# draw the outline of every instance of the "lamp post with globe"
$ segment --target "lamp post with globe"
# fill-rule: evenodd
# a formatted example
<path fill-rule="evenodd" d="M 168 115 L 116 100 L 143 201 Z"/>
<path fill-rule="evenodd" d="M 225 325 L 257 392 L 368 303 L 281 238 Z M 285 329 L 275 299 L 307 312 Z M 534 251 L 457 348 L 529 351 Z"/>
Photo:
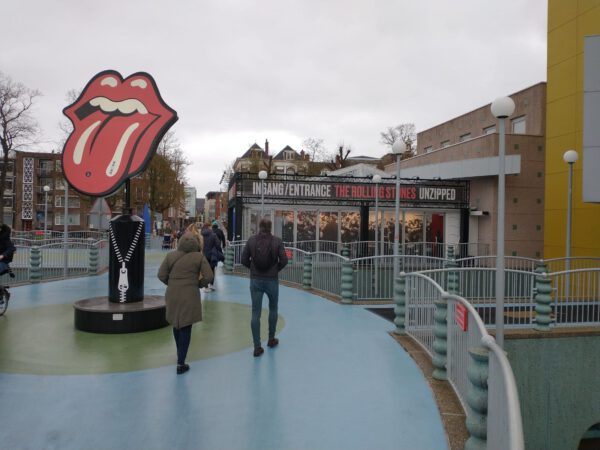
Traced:
<path fill-rule="evenodd" d="M 572 199 L 573 177 L 573 164 L 578 161 L 578 155 L 577 151 L 571 149 L 566 151 L 563 156 L 563 160 L 569 165 L 568 188 L 567 218 L 566 237 L 566 250 L 565 254 L 566 258 L 565 265 L 565 270 L 568 271 L 570 270 L 572 227 Z M 566 288 L 566 296 L 568 299 L 570 292 L 570 275 L 567 273 L 565 286 Z"/>
<path fill-rule="evenodd" d="M 393 268 L 394 272 L 394 277 L 398 276 L 399 260 L 398 262 L 399 250 L 399 242 L 400 230 L 399 226 L 400 220 L 400 172 L 401 174 L 400 163 L 402 154 L 406 152 L 407 146 L 402 140 L 398 139 L 393 143 L 392 150 L 396 157 L 396 166 L 395 211 L 394 238 L 394 248 L 393 252 L 394 258 Z"/>
<path fill-rule="evenodd" d="M 498 119 L 499 127 L 498 170 L 497 231 L 496 282 L 495 290 L 496 298 L 496 340 L 499 346 L 503 348 L 504 336 L 504 297 L 505 293 L 504 278 L 504 256 L 505 238 L 504 234 L 505 216 L 505 120 L 514 112 L 515 104 L 513 100 L 509 97 L 502 97 L 495 100 L 491 105 L 491 113 Z"/>

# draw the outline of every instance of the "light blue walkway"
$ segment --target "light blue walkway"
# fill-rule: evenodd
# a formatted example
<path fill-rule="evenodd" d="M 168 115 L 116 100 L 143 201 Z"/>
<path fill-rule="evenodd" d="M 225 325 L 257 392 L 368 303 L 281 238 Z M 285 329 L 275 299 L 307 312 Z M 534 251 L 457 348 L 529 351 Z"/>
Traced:
<path fill-rule="evenodd" d="M 0 373 L 0 450 L 34 449 L 89 450 L 120 449 L 272 449 L 276 450 L 299 449 L 382 449 L 433 450 L 447 448 L 446 438 L 433 396 L 418 367 L 388 333 L 394 325 L 359 306 L 343 306 L 299 290 L 282 286 L 280 293 L 280 314 L 285 320 L 277 349 L 267 349 L 261 358 L 252 357 L 248 312 L 248 347 L 241 351 L 191 362 L 191 372 L 177 377 L 174 365 L 132 372 L 89 375 L 40 375 Z M 4 326 L 12 311 L 39 305 L 67 303 L 108 293 L 106 275 L 13 288 L 7 317 L 0 319 L 0 327 Z M 208 300 L 249 304 L 248 279 L 219 275 L 216 292 L 206 296 Z M 164 288 L 155 278 L 157 266 L 156 262 L 146 265 L 145 294 L 163 294 Z M 0 342 L 1 347 L 17 345 L 12 342 Z M 23 333 L 36 333 L 36 329 L 22 329 Z M 192 346 L 206 345 L 192 339 Z M 264 313 L 261 325 L 267 326 Z"/>

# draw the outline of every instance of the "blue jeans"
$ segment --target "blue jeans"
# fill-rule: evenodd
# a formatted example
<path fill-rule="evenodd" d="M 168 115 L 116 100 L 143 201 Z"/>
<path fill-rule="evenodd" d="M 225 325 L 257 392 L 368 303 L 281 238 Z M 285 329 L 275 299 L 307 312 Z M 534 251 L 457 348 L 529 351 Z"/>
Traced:
<path fill-rule="evenodd" d="M 260 321 L 262 306 L 263 294 L 267 295 L 269 302 L 269 315 L 268 320 L 269 334 L 268 332 L 269 339 L 274 338 L 275 334 L 278 315 L 278 301 L 279 283 L 277 279 L 250 279 L 250 289 L 252 304 L 252 309 L 251 328 L 254 346 L 258 348 L 261 344 L 260 333 Z"/>

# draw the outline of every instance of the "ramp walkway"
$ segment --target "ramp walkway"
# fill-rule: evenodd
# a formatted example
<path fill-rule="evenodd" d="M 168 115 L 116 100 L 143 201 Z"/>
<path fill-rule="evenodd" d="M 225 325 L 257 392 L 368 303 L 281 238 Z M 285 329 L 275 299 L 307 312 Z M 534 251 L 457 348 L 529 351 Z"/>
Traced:
<path fill-rule="evenodd" d="M 446 436 L 431 389 L 414 361 L 390 335 L 392 323 L 358 305 L 341 305 L 299 289 L 280 286 L 279 346 L 254 359 L 251 352 L 249 280 L 245 278 L 222 274 L 219 269 L 214 292 L 203 294 L 205 321 L 194 326 L 188 361 L 192 369 L 184 375 L 175 374 L 175 348 L 170 328 L 128 335 L 103 335 L 80 332 L 73 328 L 73 304 L 76 300 L 108 294 L 108 274 L 11 288 L 11 301 L 6 315 L 0 319 L 0 450 L 30 449 L 92 450 L 159 449 L 229 449 L 284 450 L 315 449 L 432 450 L 448 448 Z M 165 288 L 154 276 L 166 252 L 147 251 L 146 260 L 145 294 L 163 295 Z M 266 336 L 266 311 L 262 312 L 261 330 Z"/>

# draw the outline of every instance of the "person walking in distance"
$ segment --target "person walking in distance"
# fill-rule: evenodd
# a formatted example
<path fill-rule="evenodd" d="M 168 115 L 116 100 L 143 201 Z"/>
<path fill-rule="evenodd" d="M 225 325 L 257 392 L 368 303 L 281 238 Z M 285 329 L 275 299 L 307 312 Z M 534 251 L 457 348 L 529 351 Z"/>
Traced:
<path fill-rule="evenodd" d="M 206 222 L 203 226 L 201 233 L 204 242 L 203 251 L 206 258 L 210 264 L 212 272 L 214 272 L 217 266 L 219 261 L 224 261 L 224 256 L 218 237 L 212 230 L 210 222 Z M 210 291 L 214 291 L 213 282 L 206 287 Z"/>
<path fill-rule="evenodd" d="M 242 254 L 242 264 L 250 269 L 250 290 L 252 305 L 251 327 L 254 349 L 253 356 L 258 357 L 265 351 L 261 345 L 260 330 L 260 319 L 262 307 L 263 294 L 267 295 L 269 302 L 268 331 L 268 347 L 274 347 L 278 345 L 279 341 L 275 336 L 278 314 L 278 300 L 279 286 L 278 273 L 287 265 L 288 261 L 283 243 L 281 239 L 271 234 L 272 224 L 270 219 L 264 218 L 259 222 L 259 232 L 248 239 Z"/>
<path fill-rule="evenodd" d="M 226 239 L 224 233 L 219 227 L 219 225 L 217 221 L 216 220 L 212 222 L 212 227 L 213 231 L 219 240 L 222 248 L 224 249 L 226 246 Z"/>
<path fill-rule="evenodd" d="M 189 371 L 189 365 L 185 363 L 186 358 L 191 338 L 192 324 L 202 320 L 202 306 L 199 288 L 206 286 L 212 281 L 214 276 L 209 264 L 201 250 L 200 243 L 198 237 L 190 232 L 185 232 L 179 240 L 177 250 L 172 251 L 167 254 L 160 267 L 157 275 L 160 281 L 167 285 L 165 296 L 166 308 L 166 320 L 172 327 L 177 350 L 177 375 Z"/>

